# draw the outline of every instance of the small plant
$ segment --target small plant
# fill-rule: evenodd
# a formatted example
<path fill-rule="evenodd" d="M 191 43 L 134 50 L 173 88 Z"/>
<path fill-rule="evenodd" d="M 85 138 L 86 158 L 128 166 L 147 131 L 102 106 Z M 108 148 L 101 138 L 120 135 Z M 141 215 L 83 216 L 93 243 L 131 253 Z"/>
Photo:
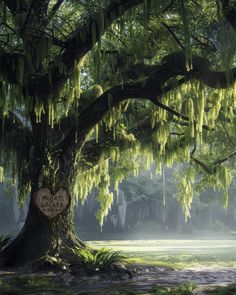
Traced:
<path fill-rule="evenodd" d="M 190 283 L 186 284 L 182 284 L 176 287 L 170 288 L 162 287 L 158 287 L 152 291 L 154 292 L 150 293 L 153 295 L 193 295 L 193 291 L 196 287 L 194 284 Z"/>
<path fill-rule="evenodd" d="M 112 265 L 116 263 L 121 263 L 126 261 L 126 256 L 122 255 L 119 251 L 113 251 L 109 249 L 104 248 L 97 250 L 92 251 L 91 249 L 82 249 L 78 247 L 73 248 L 75 249 L 70 249 L 72 252 L 73 260 L 74 262 L 84 266 L 87 270 L 92 271 L 98 271 L 108 269 Z"/>
<path fill-rule="evenodd" d="M 10 235 L 0 235 L 0 253 L 1 253 L 3 249 L 7 246 L 12 239 L 12 236 Z"/>
<path fill-rule="evenodd" d="M 186 284 L 183 284 L 178 287 L 177 287 L 176 291 L 180 293 L 178 294 L 185 295 L 192 295 L 193 293 L 192 294 L 193 290 L 197 287 L 194 284 L 190 283 Z"/>

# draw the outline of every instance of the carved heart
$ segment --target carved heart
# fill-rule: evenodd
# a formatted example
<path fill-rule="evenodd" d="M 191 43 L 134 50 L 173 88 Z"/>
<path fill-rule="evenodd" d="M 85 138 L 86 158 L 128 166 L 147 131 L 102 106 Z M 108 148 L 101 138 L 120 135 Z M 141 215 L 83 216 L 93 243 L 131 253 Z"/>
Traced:
<path fill-rule="evenodd" d="M 70 206 L 70 196 L 68 192 L 63 188 L 59 189 L 56 194 L 52 194 L 51 190 L 48 188 L 42 188 L 40 189 L 39 189 L 36 195 L 36 201 L 35 201 L 37 206 L 41 211 L 44 215 L 45 215 L 50 219 L 54 218 L 55 217 L 61 213 Z"/>

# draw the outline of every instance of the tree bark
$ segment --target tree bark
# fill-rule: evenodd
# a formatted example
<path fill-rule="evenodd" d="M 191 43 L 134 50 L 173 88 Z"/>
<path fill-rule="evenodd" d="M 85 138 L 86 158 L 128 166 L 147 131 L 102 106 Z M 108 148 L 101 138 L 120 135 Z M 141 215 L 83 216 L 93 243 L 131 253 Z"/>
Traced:
<path fill-rule="evenodd" d="M 54 159 L 59 165 L 58 171 L 56 172 L 52 163 L 49 163 L 46 153 L 46 141 L 47 133 L 43 127 L 33 123 L 33 140 L 34 144 L 32 147 L 33 154 L 30 166 L 30 179 L 31 187 L 30 200 L 28 212 L 23 228 L 13 241 L 3 250 L 0 259 L 1 264 L 8 266 L 24 265 L 27 262 L 34 261 L 47 254 L 52 256 L 59 255 L 62 259 L 67 248 L 72 248 L 76 245 L 80 247 L 85 247 L 84 243 L 80 241 L 74 232 L 73 225 L 73 209 L 71 206 L 50 220 L 38 207 L 35 201 L 37 191 L 42 187 L 49 187 L 54 194 L 61 186 L 70 191 L 69 176 L 71 172 L 71 162 L 72 154 Z M 44 169 L 47 169 L 48 174 L 45 177 Z"/>
<path fill-rule="evenodd" d="M 62 259 L 65 255 L 65 251 L 66 247 L 72 248 L 76 245 L 80 247 L 85 247 L 84 243 L 80 241 L 74 232 L 72 220 L 70 213 L 70 207 L 68 210 L 51 220 L 43 214 L 35 204 L 34 199 L 36 191 L 36 187 L 33 187 L 31 193 L 29 208 L 24 227 L 22 229 L 15 239 L 3 250 L 1 257 L 1 263 L 5 266 L 10 266 L 23 265 L 27 262 L 33 261 L 47 254 L 52 256 L 59 255 Z"/>

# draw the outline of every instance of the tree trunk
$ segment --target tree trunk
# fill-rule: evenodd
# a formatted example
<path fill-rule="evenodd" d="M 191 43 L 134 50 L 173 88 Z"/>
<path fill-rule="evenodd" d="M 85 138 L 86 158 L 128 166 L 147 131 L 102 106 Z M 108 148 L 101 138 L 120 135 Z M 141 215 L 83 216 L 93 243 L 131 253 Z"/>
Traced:
<path fill-rule="evenodd" d="M 57 190 L 61 187 L 70 188 L 70 180 L 73 176 L 73 172 L 74 154 L 72 149 L 67 149 L 67 153 L 52 155 L 48 155 L 49 149 L 50 127 L 47 114 L 41 115 L 41 122 L 37 122 L 35 112 L 31 113 L 31 122 L 33 134 L 33 145 L 30 152 L 32 155 L 29 165 L 29 172 L 31 176 L 30 180 L 31 184 L 31 190 L 29 207 L 27 217 L 24 226 L 17 236 L 3 251 L 0 258 L 1 263 L 8 266 L 18 265 L 22 265 L 28 262 L 33 261 L 47 254 L 52 256 L 59 255 L 62 259 L 65 255 L 66 249 L 72 248 L 76 245 L 80 247 L 85 247 L 85 244 L 76 237 L 73 228 L 73 208 L 71 207 L 62 212 L 52 219 L 49 219 L 37 206 L 35 202 L 35 195 L 39 188 L 46 187 Z"/>
<path fill-rule="evenodd" d="M 60 214 L 51 220 L 42 213 L 37 207 L 34 201 L 34 195 L 36 191 L 36 187 L 31 190 L 31 197 L 27 216 L 24 227 L 22 229 L 15 239 L 3 250 L 1 257 L 1 263 L 6 266 L 24 265 L 27 262 L 33 261 L 47 254 L 54 256 L 59 255 L 62 259 L 65 255 L 65 250 L 67 247 L 72 248 L 76 245 L 81 247 L 85 247 L 85 244 L 79 240 L 73 230 L 72 216 L 70 215 L 71 208 Z"/>

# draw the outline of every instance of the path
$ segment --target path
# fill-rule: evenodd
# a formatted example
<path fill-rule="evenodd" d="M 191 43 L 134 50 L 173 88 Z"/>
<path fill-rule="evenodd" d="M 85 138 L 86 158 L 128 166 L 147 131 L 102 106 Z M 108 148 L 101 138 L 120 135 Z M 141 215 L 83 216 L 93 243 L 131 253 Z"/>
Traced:
<path fill-rule="evenodd" d="M 119 294 L 114 291 L 120 291 L 124 294 L 129 291 L 135 291 L 137 294 L 144 291 L 148 291 L 159 285 L 166 286 L 174 286 L 183 283 L 193 283 L 199 286 L 215 286 L 232 284 L 236 282 L 236 269 L 229 268 L 227 269 L 217 269 L 174 270 L 166 269 L 153 266 L 146 266 L 132 265 L 131 270 L 136 272 L 131 280 L 126 276 L 117 281 L 117 274 L 113 274 L 86 276 L 81 276 L 73 277 L 67 274 L 56 274 L 52 272 L 28 274 L 17 271 L 0 271 L 0 279 L 10 280 L 17 275 L 24 275 L 46 277 L 50 278 L 61 283 L 63 281 L 67 284 L 69 288 L 76 290 L 76 294 L 104 294 L 108 295 L 113 294 Z"/>
<path fill-rule="evenodd" d="M 74 283 L 79 294 L 90 294 L 87 292 L 92 292 L 101 290 L 101 295 L 106 290 L 111 290 L 111 284 L 112 286 L 112 290 L 127 291 L 131 290 L 139 292 L 143 291 L 147 291 L 158 285 L 167 286 L 171 286 L 178 285 L 182 283 L 193 283 L 199 286 L 205 285 L 210 286 L 228 285 L 236 282 L 236 269 L 222 269 L 214 270 L 210 269 L 200 270 L 164 270 L 160 269 L 158 270 L 153 267 L 148 267 L 147 269 L 134 276 L 134 278 L 121 281 L 111 281 L 111 277 L 105 277 L 102 279 L 98 276 L 80 278 L 79 280 L 73 278 L 73 285 Z M 105 293 L 108 294 L 113 294 L 111 293 Z"/>

